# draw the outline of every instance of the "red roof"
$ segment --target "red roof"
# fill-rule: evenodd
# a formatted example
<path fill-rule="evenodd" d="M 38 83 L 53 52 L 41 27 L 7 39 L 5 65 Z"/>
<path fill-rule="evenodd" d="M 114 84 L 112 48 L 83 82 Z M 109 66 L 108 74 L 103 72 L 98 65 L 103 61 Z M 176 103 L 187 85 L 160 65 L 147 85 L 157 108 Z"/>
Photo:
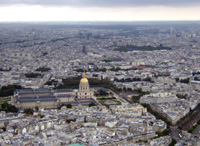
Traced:
<path fill-rule="evenodd" d="M 142 69 L 147 68 L 144 66 L 133 66 L 133 68 Z"/>
<path fill-rule="evenodd" d="M 177 58 L 177 60 L 179 60 L 190 61 L 192 59 L 181 58 Z"/>

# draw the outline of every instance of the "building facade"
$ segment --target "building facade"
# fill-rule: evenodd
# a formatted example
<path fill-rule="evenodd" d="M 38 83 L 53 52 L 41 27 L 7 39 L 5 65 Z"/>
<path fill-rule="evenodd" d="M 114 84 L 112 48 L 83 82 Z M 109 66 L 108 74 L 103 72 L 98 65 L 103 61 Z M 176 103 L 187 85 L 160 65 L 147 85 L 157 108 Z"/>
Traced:
<path fill-rule="evenodd" d="M 79 90 L 61 89 L 54 90 L 50 89 L 28 89 L 16 90 L 14 93 L 14 95 L 11 100 L 11 104 L 15 105 L 18 108 L 23 108 L 21 109 L 28 108 L 33 108 L 37 107 L 42 108 L 56 108 L 61 105 L 64 104 L 71 104 L 74 106 L 81 105 L 79 104 L 83 103 L 82 107 L 88 105 L 91 101 L 95 101 L 93 100 L 94 96 L 94 93 L 92 89 L 90 89 L 88 80 L 86 77 L 85 73 L 83 73 L 83 77 L 80 81 L 79 88 Z M 81 100 L 84 99 L 84 101 Z"/>

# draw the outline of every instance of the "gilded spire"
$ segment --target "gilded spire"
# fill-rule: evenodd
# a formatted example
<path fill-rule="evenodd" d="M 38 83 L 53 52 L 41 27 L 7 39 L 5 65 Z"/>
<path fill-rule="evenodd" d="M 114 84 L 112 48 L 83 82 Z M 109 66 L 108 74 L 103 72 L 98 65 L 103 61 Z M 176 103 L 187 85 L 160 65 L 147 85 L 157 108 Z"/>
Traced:
<path fill-rule="evenodd" d="M 86 75 L 84 70 L 83 74 L 83 78 L 86 78 Z"/>
<path fill-rule="evenodd" d="M 88 81 L 86 77 L 85 71 L 84 70 L 82 78 L 80 82 L 83 83 L 88 83 Z"/>

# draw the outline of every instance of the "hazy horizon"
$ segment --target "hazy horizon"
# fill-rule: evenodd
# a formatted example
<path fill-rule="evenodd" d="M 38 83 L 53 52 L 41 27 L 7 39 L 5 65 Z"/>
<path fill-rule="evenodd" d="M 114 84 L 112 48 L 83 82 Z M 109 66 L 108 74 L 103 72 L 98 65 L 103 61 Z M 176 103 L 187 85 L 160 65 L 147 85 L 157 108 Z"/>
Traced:
<path fill-rule="evenodd" d="M 139 20 L 127 21 L 114 21 L 94 20 L 82 21 L 75 20 L 73 21 L 0 21 L 0 24 L 4 24 L 8 23 L 9 25 L 9 23 L 14 24 L 34 24 L 32 23 L 39 24 L 73 24 L 71 23 L 80 24 L 96 24 L 94 23 L 102 24 L 127 24 L 136 23 L 134 24 L 139 23 L 157 23 L 155 24 L 161 23 L 165 23 L 163 24 L 170 23 L 168 24 L 173 23 L 200 23 L 200 20 L 146 20 L 142 21 L 144 20 L 138 21 Z"/>
<path fill-rule="evenodd" d="M 139 0 L 141 1 L 133 0 L 112 0 L 108 1 L 104 0 L 100 1 L 94 0 L 61 0 L 59 1 L 51 0 L 0 0 L 0 22 L 27 22 L 32 21 L 41 22 L 45 22 L 54 21 L 52 22 L 61 21 L 129 21 L 127 22 L 134 21 L 200 21 L 200 1 L 196 0 L 170 0 L 166 1 L 160 0 Z"/>

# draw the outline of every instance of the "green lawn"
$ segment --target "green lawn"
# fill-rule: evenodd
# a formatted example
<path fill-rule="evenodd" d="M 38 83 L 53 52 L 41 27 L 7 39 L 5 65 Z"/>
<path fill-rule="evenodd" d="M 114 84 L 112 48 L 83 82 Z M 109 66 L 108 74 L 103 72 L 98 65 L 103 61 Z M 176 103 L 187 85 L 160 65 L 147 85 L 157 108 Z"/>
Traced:
<path fill-rule="evenodd" d="M 95 97 L 102 98 L 108 98 L 108 95 L 98 95 Z"/>
<path fill-rule="evenodd" d="M 0 104 L 2 104 L 2 103 L 10 101 L 12 99 L 9 97 L 1 97 L 0 100 Z"/>
<path fill-rule="evenodd" d="M 105 106 L 114 105 L 121 105 L 121 102 L 117 100 L 113 99 L 111 100 L 100 100 L 99 103 Z"/>
<path fill-rule="evenodd" d="M 11 100 L 10 97 L 0 97 L 0 108 L 1 110 L 1 106 L 2 104 Z"/>

